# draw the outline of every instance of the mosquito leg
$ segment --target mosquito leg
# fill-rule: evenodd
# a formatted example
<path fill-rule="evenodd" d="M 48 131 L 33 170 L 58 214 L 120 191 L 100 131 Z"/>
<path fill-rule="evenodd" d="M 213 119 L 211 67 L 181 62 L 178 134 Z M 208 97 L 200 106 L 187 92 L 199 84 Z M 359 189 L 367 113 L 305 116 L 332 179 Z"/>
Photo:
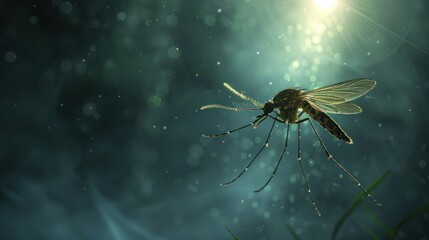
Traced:
<path fill-rule="evenodd" d="M 301 160 L 301 127 L 300 123 L 304 122 L 309 120 L 309 118 L 305 118 L 305 119 L 300 120 L 294 123 L 298 125 L 298 155 L 297 159 L 300 160 Z M 298 119 L 303 113 L 302 111 L 301 114 L 298 115 Z"/>
<path fill-rule="evenodd" d="M 321 214 L 314 200 L 311 190 L 310 186 L 306 177 L 306 175 L 302 164 L 301 157 L 301 126 L 299 122 L 298 125 L 298 154 L 297 159 L 299 163 L 301 170 L 303 176 L 305 181 L 310 198 L 312 202 L 312 204 L 316 212 L 320 217 L 321 215 Z"/>
<path fill-rule="evenodd" d="M 233 130 L 228 131 L 220 134 L 214 134 L 208 135 L 204 134 L 201 136 L 208 138 L 214 138 L 219 137 L 230 134 L 234 132 L 248 127 L 256 124 L 257 122 L 258 124 L 258 125 L 268 117 L 264 116 L 258 116 L 256 120 L 253 121 L 253 122 L 246 125 Z"/>
<path fill-rule="evenodd" d="M 253 191 L 256 193 L 261 191 L 267 186 L 274 176 L 282 159 L 285 152 L 287 148 L 288 142 L 288 138 L 290 125 L 288 122 L 288 125 L 286 139 L 284 147 L 278 162 L 271 176 L 268 180 L 262 187 L 257 190 Z"/>
<path fill-rule="evenodd" d="M 227 186 L 238 179 L 239 178 L 249 169 L 252 164 L 263 150 L 264 149 L 267 147 L 268 147 L 268 142 L 272 134 L 273 128 L 275 124 L 275 122 L 274 120 L 270 130 L 265 142 L 261 149 L 258 152 L 255 156 L 250 162 L 240 173 L 240 174 L 230 181 L 225 183 L 222 183 L 219 185 L 223 186 Z"/>
<path fill-rule="evenodd" d="M 265 115 L 261 115 L 257 116 L 255 122 L 254 120 L 252 124 L 254 129 L 255 129 L 268 117 Z"/>
<path fill-rule="evenodd" d="M 281 123 L 286 123 L 284 121 L 276 117 L 269 115 L 267 116 L 274 120 Z"/>
<path fill-rule="evenodd" d="M 329 160 L 330 160 L 333 162 L 349 176 L 357 185 L 377 206 L 381 206 L 381 202 L 380 204 L 376 199 L 375 200 L 372 196 L 362 185 L 355 177 L 344 168 L 341 164 L 337 162 L 329 152 L 326 146 L 322 140 L 321 140 L 320 136 L 311 120 L 307 118 L 309 121 L 312 127 L 312 128 L 315 133 L 325 152 Z"/>
<path fill-rule="evenodd" d="M 297 116 L 297 120 L 298 119 L 303 115 L 304 111 L 303 111 Z M 301 122 L 303 121 L 299 121 L 297 122 Z"/>

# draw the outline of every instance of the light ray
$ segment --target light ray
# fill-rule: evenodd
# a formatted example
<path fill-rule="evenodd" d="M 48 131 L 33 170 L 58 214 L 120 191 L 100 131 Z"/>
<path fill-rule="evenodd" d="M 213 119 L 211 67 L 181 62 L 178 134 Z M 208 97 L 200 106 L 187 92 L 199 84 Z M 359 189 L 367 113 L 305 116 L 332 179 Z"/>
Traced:
<path fill-rule="evenodd" d="M 363 18 L 367 20 L 371 23 L 385 31 L 395 37 L 399 40 L 406 43 L 425 54 L 425 55 L 429 55 L 429 52 L 417 46 L 417 45 L 401 36 L 396 33 L 388 28 L 377 22 L 364 14 L 356 9 L 348 5 L 347 5 L 351 10 Z"/>

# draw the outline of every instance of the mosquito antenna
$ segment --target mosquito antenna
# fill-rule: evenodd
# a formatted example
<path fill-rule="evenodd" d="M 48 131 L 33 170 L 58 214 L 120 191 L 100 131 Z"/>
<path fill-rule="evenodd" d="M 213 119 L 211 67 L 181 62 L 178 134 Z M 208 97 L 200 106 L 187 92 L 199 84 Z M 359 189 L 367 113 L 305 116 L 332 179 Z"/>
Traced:
<path fill-rule="evenodd" d="M 242 110 L 261 110 L 263 109 L 259 108 L 253 104 L 248 102 L 239 103 L 237 102 L 232 102 L 232 105 L 236 108 Z"/>
<path fill-rule="evenodd" d="M 267 186 L 274 176 L 282 159 L 285 152 L 287 148 L 288 144 L 288 137 L 289 133 L 290 123 L 287 123 L 288 126 L 287 131 L 286 139 L 284 147 L 279 160 L 271 176 L 268 180 L 262 187 L 257 190 L 253 191 L 256 193 L 261 191 Z"/>
<path fill-rule="evenodd" d="M 320 136 L 311 120 L 312 119 L 307 118 L 309 121 L 312 127 L 313 131 L 314 131 L 326 154 L 328 159 L 332 161 L 349 176 L 357 185 L 367 196 L 368 197 L 378 206 L 381 206 L 381 202 L 380 204 L 376 199 L 375 200 L 372 196 L 362 185 L 355 177 L 344 168 L 341 164 L 337 162 L 329 152 L 323 141 L 321 140 Z"/>
<path fill-rule="evenodd" d="M 306 177 L 306 175 L 302 164 L 301 157 L 301 127 L 300 123 L 301 123 L 299 120 L 298 125 L 298 154 L 297 159 L 299 163 L 301 170 L 303 176 L 307 187 L 307 190 L 309 194 L 313 206 L 316 212 L 320 217 L 321 215 L 321 214 L 314 200 L 311 190 L 310 186 Z"/>
<path fill-rule="evenodd" d="M 263 104 L 247 96 L 242 93 L 239 92 L 233 88 L 227 83 L 223 83 L 224 86 L 233 93 L 239 97 L 245 100 L 254 103 L 252 104 L 258 107 L 263 107 Z"/>
<path fill-rule="evenodd" d="M 273 123 L 270 129 L 269 133 L 263 146 L 262 147 L 255 156 L 249 163 L 240 173 L 240 174 L 230 181 L 223 183 L 219 184 L 222 186 L 227 186 L 235 181 L 239 178 L 249 169 L 252 164 L 257 158 L 262 151 L 267 147 L 268 147 L 268 142 L 272 134 L 273 128 L 275 124 L 275 121 L 273 121 Z"/>
<path fill-rule="evenodd" d="M 211 105 L 206 105 L 201 107 L 200 110 L 213 109 L 213 108 L 220 109 L 228 110 L 233 111 L 238 111 L 255 110 L 261 110 L 261 108 L 257 108 L 255 107 L 251 108 L 235 107 L 231 107 L 218 104 L 209 104 Z"/>
<path fill-rule="evenodd" d="M 256 124 L 257 123 L 259 124 L 267 118 L 267 116 L 263 115 L 259 115 L 256 120 L 253 121 L 253 122 L 238 128 L 231 130 L 225 132 L 220 134 L 214 134 L 208 135 L 204 134 L 201 136 L 208 138 L 214 138 L 219 137 L 230 134 L 234 132 L 248 127 Z"/>

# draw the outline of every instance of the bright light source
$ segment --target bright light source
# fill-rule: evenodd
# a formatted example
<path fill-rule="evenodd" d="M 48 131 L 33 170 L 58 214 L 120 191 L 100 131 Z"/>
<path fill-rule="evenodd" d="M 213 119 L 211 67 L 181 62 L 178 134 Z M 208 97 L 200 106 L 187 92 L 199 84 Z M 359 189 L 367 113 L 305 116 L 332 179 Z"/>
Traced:
<path fill-rule="evenodd" d="M 335 7 L 336 1 L 337 0 L 315 0 L 317 5 L 321 8 L 327 10 L 331 10 Z"/>

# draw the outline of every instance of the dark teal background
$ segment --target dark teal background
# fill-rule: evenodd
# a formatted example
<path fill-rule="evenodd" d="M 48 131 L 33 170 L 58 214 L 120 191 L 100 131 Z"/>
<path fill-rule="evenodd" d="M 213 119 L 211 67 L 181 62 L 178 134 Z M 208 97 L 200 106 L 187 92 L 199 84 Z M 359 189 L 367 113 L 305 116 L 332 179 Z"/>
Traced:
<path fill-rule="evenodd" d="M 314 196 L 322 214 L 319 218 L 313 210 L 297 161 L 297 126 L 291 128 L 289 147 L 274 179 L 264 191 L 253 194 L 269 177 L 284 145 L 286 125 L 276 124 L 269 146 L 246 174 L 229 187 L 219 187 L 220 183 L 234 178 L 263 144 L 271 123 L 267 120 L 258 129 L 248 129 L 217 139 L 202 138 L 202 133 L 218 133 L 247 124 L 260 112 L 231 112 L 223 110 L 198 110 L 203 105 L 215 103 L 228 105 L 242 101 L 225 89 L 221 83 L 226 82 L 262 103 L 281 90 L 295 87 L 311 89 L 358 77 L 368 77 L 377 80 L 375 89 L 356 101 L 364 110 L 359 115 L 331 115 L 354 140 L 352 145 L 340 143 L 318 125 L 318 130 L 334 157 L 366 186 L 390 169 L 391 173 L 372 195 L 384 205 L 378 207 L 368 198 L 347 218 L 336 239 L 371 239 L 370 232 L 385 240 L 386 229 L 393 228 L 416 209 L 429 203 L 428 111 L 429 91 L 429 8 L 427 0 L 340 1 L 332 11 L 323 10 L 314 1 L 252 0 L 189 1 L 145 0 L 108 1 L 1 1 L 0 9 L 0 239 L 231 239 L 225 225 L 240 239 L 293 239 L 285 226 L 289 224 L 302 239 L 330 239 L 336 222 L 355 196 L 361 193 L 360 189 L 326 158 L 309 125 L 302 124 L 303 161 Z M 429 239 L 429 215 L 427 211 L 414 217 L 400 228 L 399 235 L 404 239 Z M 370 208 L 379 219 L 367 213 Z"/>

